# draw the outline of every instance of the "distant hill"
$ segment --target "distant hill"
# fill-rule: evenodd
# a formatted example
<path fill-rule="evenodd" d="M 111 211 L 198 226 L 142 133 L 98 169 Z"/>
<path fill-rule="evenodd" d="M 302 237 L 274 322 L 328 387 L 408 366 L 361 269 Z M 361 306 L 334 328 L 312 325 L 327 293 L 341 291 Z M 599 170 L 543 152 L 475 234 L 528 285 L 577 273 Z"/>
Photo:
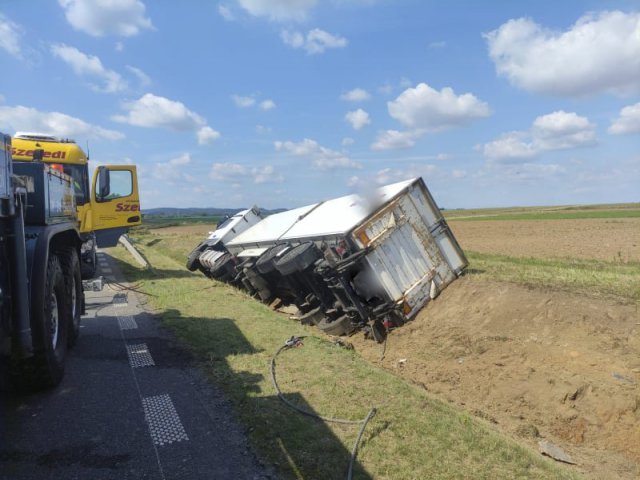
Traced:
<path fill-rule="evenodd" d="M 205 216 L 219 216 L 232 215 L 244 209 L 245 208 L 199 208 L 195 207 L 189 208 L 179 208 L 166 207 L 160 208 L 145 209 L 142 211 L 143 215 L 169 217 L 182 217 Z M 286 211 L 287 209 L 280 208 L 282 209 L 261 209 L 264 214 L 269 215 Z"/>

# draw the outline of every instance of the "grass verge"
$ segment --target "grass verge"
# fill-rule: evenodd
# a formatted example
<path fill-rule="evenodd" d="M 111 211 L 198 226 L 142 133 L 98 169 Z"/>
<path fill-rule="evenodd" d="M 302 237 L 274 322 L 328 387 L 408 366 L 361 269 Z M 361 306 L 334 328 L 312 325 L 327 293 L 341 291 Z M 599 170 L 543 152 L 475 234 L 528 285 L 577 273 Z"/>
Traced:
<path fill-rule="evenodd" d="M 625 301 L 640 302 L 640 262 L 606 262 L 593 260 L 522 258 L 465 251 L 470 263 L 470 274 L 481 275 L 492 280 L 512 282 L 530 286 L 559 289 L 584 294 L 591 297 L 602 297 Z"/>
<path fill-rule="evenodd" d="M 300 415 L 287 408 L 276 396 L 270 379 L 270 362 L 273 354 L 290 335 L 307 335 L 303 347 L 283 352 L 277 360 L 279 385 L 290 400 L 307 409 L 329 417 L 362 419 L 373 405 L 380 409 L 368 427 L 361 444 L 355 478 L 388 479 L 520 478 L 533 479 L 578 478 L 574 471 L 544 459 L 538 454 L 493 431 L 487 424 L 434 399 L 424 390 L 369 364 L 355 353 L 330 343 L 316 331 L 293 322 L 237 290 L 186 271 L 183 265 L 185 253 L 196 243 L 178 237 L 164 238 L 159 243 L 154 235 L 138 237 L 138 245 L 154 267 L 154 271 L 142 270 L 133 265 L 123 248 L 111 249 L 129 280 L 143 283 L 142 290 L 152 294 L 149 305 L 189 348 L 212 381 L 226 392 L 260 455 L 278 468 L 284 478 L 324 479 L 345 477 L 351 449 L 359 428 L 326 423 Z"/>

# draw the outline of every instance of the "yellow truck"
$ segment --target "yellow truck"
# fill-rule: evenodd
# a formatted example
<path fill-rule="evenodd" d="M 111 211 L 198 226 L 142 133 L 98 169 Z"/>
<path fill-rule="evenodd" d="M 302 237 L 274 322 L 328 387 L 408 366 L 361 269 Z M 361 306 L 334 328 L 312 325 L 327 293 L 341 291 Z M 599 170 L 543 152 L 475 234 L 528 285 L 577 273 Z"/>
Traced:
<path fill-rule="evenodd" d="M 136 166 L 132 165 L 102 165 L 95 168 L 90 189 L 89 171 L 89 158 L 82 149 L 74 141 L 44 134 L 17 132 L 12 141 L 12 153 L 14 161 L 28 161 L 41 160 L 58 170 L 72 177 L 77 208 L 77 217 L 82 240 L 81 255 L 82 278 L 90 278 L 94 276 L 96 268 L 96 248 L 116 245 L 119 237 L 131 227 L 141 224 L 141 216 Z"/>

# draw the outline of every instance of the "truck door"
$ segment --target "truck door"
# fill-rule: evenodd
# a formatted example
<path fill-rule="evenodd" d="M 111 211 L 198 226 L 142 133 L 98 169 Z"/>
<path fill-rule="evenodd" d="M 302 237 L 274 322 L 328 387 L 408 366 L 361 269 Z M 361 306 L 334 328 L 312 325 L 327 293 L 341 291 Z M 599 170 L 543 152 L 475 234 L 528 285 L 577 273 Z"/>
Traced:
<path fill-rule="evenodd" d="M 130 165 L 109 165 L 97 167 L 93 177 L 91 199 L 92 223 L 96 236 L 96 240 L 99 247 L 108 247 L 116 245 L 119 237 L 131 227 L 141 224 L 141 216 L 136 166 Z"/>

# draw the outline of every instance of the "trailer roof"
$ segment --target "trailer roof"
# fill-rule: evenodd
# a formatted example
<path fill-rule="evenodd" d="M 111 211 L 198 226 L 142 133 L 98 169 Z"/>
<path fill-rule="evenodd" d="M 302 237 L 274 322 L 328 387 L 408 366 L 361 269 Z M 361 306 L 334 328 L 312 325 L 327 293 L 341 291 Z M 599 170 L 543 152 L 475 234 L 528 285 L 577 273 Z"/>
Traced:
<path fill-rule="evenodd" d="M 344 235 L 357 226 L 374 213 L 381 207 L 395 197 L 408 186 L 413 183 L 416 179 L 405 181 L 380 187 L 370 192 L 358 193 L 349 195 L 326 201 L 319 206 L 298 222 L 281 237 L 282 240 L 290 240 L 338 235 Z"/>
<path fill-rule="evenodd" d="M 279 239 L 300 218 L 319 204 L 314 204 L 302 207 L 269 216 L 250 228 L 227 243 L 228 246 L 241 245 L 251 245 L 266 242 L 272 242 Z"/>
<path fill-rule="evenodd" d="M 413 179 L 373 189 L 370 194 L 353 194 L 272 215 L 263 220 L 229 242 L 227 246 L 246 246 L 255 244 L 280 240 L 292 240 L 304 238 L 312 238 L 346 234 L 366 219 L 382 206 L 391 200 L 407 187 L 418 179 Z"/>

